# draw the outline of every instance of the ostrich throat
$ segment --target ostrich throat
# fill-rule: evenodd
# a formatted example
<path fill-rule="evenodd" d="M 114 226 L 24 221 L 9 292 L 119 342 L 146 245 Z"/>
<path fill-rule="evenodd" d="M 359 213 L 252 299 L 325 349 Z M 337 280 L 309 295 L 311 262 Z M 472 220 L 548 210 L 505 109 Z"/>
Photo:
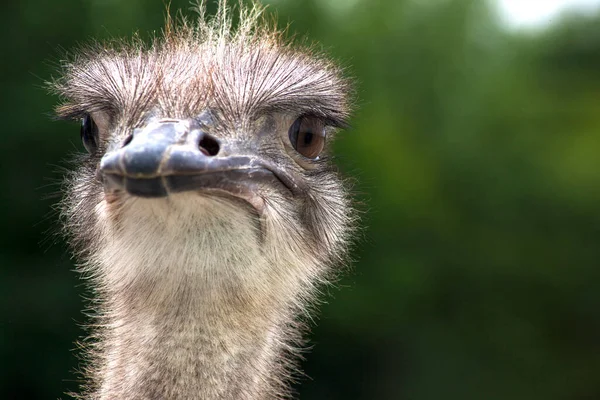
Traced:
<path fill-rule="evenodd" d="M 134 200 L 123 208 L 123 218 L 112 222 L 104 210 L 107 204 L 98 207 L 99 218 L 107 218 L 107 240 L 97 256 L 107 292 L 105 323 L 111 329 L 105 329 L 102 347 L 106 354 L 99 393 L 101 398 L 250 398 L 262 398 L 276 382 L 270 382 L 274 369 L 281 369 L 277 357 L 287 349 L 281 347 L 287 340 L 288 321 L 298 295 L 293 275 L 303 270 L 277 257 L 274 243 L 260 244 L 256 224 L 246 212 L 230 205 L 201 198 L 194 194 L 185 194 L 161 200 Z"/>

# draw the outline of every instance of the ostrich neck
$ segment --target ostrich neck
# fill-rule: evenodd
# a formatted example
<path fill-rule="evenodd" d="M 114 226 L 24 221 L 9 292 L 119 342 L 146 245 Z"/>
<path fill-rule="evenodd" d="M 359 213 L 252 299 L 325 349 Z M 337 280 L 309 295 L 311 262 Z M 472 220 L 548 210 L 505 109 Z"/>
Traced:
<path fill-rule="evenodd" d="M 294 334 L 292 305 L 298 298 L 278 271 L 290 275 L 290 265 L 276 265 L 257 244 L 255 228 L 245 214 L 231 215 L 236 210 L 226 210 L 227 219 L 223 219 L 216 208 L 213 220 L 195 221 L 177 216 L 154 213 L 134 215 L 110 233 L 96 256 L 95 274 L 100 278 L 98 287 L 103 299 L 98 334 L 99 342 L 93 383 L 96 388 L 93 399 L 242 399 L 249 400 L 278 398 L 285 372 L 283 357 Z"/>
<path fill-rule="evenodd" d="M 275 338 L 278 334 L 277 311 L 261 309 L 245 302 L 241 293 L 236 305 L 229 299 L 219 298 L 222 294 L 196 292 L 197 286 L 192 282 L 188 285 L 182 283 L 173 294 L 164 298 L 158 303 L 141 298 L 135 301 L 129 296 L 109 300 L 108 307 L 114 310 L 108 320 L 103 346 L 106 360 L 100 393 L 100 399 L 260 399 L 267 398 L 275 356 L 278 351 Z"/>

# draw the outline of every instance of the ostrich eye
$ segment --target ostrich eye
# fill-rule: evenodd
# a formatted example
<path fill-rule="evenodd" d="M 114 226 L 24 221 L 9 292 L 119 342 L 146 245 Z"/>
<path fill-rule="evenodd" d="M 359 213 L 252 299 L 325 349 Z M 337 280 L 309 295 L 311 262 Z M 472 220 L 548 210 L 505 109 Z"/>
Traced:
<path fill-rule="evenodd" d="M 295 150 L 303 156 L 310 159 L 316 159 L 320 154 L 324 148 L 326 136 L 325 131 L 325 125 L 320 119 L 316 118 L 303 116 L 297 119 L 290 128 L 289 133 L 289 137 L 291 144 Z"/>
<path fill-rule="evenodd" d="M 91 116 L 87 115 L 82 119 L 81 132 L 81 139 L 85 148 L 90 154 L 95 152 L 98 146 L 98 128 Z"/>

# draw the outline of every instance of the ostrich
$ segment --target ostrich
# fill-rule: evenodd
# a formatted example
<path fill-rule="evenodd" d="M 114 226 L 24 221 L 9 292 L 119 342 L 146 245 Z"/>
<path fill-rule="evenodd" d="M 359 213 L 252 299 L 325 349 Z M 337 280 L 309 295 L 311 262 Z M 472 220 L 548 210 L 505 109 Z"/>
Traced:
<path fill-rule="evenodd" d="M 85 399 L 276 399 L 290 396 L 289 380 L 297 373 L 296 362 L 306 319 L 320 287 L 331 280 L 344 262 L 355 219 L 346 183 L 332 166 L 328 148 L 336 132 L 346 125 L 351 110 L 351 85 L 341 69 L 311 46 L 293 46 L 275 26 L 264 18 L 262 5 L 239 6 L 239 22 L 234 29 L 230 10 L 222 0 L 214 17 L 206 17 L 204 4 L 197 5 L 198 21 L 167 18 L 165 30 L 147 45 L 138 39 L 88 45 L 64 61 L 61 76 L 50 84 L 63 101 L 57 108 L 58 118 L 82 120 L 81 137 L 87 153 L 76 158 L 77 167 L 67 175 L 61 214 L 82 275 L 90 287 L 90 338 L 83 341 L 83 384 L 77 397 Z"/>

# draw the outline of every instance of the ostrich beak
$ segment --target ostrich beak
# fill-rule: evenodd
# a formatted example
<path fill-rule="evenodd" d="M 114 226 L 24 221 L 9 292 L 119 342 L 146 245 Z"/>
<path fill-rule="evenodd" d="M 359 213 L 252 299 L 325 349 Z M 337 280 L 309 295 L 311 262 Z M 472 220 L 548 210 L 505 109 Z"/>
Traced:
<path fill-rule="evenodd" d="M 256 154 L 250 147 L 242 149 L 237 145 L 218 139 L 198 128 L 193 127 L 187 121 L 165 120 L 152 123 L 142 128 L 134 130 L 133 135 L 119 148 L 105 153 L 100 164 L 99 171 L 106 193 L 124 191 L 131 195 L 148 198 L 165 197 L 172 193 L 195 191 L 232 195 L 247 201 L 258 210 L 264 202 L 258 193 L 260 188 L 264 186 L 282 188 L 289 193 L 295 191 L 297 186 L 289 174 Z"/>

